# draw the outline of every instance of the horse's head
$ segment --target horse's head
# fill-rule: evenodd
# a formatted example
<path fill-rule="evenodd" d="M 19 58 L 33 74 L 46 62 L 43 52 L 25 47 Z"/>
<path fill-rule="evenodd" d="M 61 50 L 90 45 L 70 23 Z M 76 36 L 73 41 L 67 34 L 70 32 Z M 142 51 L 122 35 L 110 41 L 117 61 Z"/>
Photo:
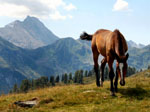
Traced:
<path fill-rule="evenodd" d="M 129 56 L 128 52 L 125 56 L 120 56 L 122 57 L 117 56 L 117 72 L 120 78 L 120 85 L 123 86 L 125 85 L 125 79 L 127 71 L 127 66 L 128 68 L 127 61 Z"/>

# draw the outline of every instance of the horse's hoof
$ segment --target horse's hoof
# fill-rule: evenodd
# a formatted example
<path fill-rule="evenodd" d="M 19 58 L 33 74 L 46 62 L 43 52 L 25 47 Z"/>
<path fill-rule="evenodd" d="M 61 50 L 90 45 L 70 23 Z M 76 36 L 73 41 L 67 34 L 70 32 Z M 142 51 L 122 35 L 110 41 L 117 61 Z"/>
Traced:
<path fill-rule="evenodd" d="M 100 87 L 100 84 L 97 84 L 97 87 Z"/>
<path fill-rule="evenodd" d="M 118 92 L 118 88 L 115 88 L 115 92 L 117 93 Z"/>
<path fill-rule="evenodd" d="M 114 92 L 111 92 L 110 96 L 111 95 L 112 96 L 116 96 Z"/>
<path fill-rule="evenodd" d="M 120 85 L 123 86 L 125 86 L 125 81 L 123 79 L 121 82 L 120 80 Z"/>
<path fill-rule="evenodd" d="M 103 87 L 103 83 L 101 83 L 100 86 Z"/>
<path fill-rule="evenodd" d="M 96 83 L 97 87 L 100 87 L 100 83 Z"/>
<path fill-rule="evenodd" d="M 103 87 L 103 81 L 100 81 L 100 86 Z"/>

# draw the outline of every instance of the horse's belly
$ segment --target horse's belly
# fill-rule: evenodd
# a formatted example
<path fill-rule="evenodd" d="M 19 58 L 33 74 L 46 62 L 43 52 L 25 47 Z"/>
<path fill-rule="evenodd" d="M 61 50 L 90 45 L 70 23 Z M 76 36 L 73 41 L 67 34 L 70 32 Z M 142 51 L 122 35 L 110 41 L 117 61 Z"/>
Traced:
<path fill-rule="evenodd" d="M 102 56 L 106 57 L 106 51 L 104 47 L 103 49 L 99 49 L 98 51 Z"/>

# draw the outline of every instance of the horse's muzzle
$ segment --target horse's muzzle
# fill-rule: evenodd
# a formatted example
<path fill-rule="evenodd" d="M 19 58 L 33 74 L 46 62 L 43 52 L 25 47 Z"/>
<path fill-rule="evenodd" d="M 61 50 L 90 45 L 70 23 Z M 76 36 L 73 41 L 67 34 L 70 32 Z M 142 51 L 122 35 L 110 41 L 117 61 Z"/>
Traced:
<path fill-rule="evenodd" d="M 125 85 L 125 81 L 123 80 L 121 80 L 120 83 L 121 86 L 124 86 Z"/>

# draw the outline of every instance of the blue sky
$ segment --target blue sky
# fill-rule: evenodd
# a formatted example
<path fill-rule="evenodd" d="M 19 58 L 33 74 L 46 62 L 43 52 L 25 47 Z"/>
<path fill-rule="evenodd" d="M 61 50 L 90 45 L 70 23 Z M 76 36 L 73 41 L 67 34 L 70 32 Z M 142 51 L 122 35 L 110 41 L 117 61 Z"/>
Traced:
<path fill-rule="evenodd" d="M 60 37 L 72 37 L 77 39 L 83 31 L 85 31 L 89 33 L 94 33 L 96 30 L 101 29 L 108 29 L 113 31 L 113 30 L 117 28 L 118 29 L 122 32 L 126 39 L 127 40 L 132 40 L 136 42 L 136 43 L 140 43 L 145 44 L 145 45 L 150 44 L 150 12 L 149 14 L 150 8 L 150 0 L 0 0 L 0 27 L 2 27 L 7 24 L 17 19 L 22 20 L 28 15 L 34 16 L 39 18 L 50 30 Z"/>

